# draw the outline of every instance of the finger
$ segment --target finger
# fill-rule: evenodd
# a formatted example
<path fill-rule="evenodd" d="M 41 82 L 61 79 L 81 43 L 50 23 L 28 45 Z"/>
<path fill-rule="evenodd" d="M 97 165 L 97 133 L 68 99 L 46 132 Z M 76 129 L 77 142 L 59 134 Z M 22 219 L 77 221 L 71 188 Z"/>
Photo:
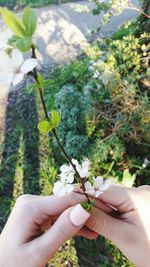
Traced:
<path fill-rule="evenodd" d="M 122 221 L 113 217 L 108 214 L 103 212 L 103 211 L 96 209 L 98 208 L 93 208 L 91 215 L 86 223 L 86 226 L 93 231 L 101 235 L 102 235 L 113 242 L 121 249 L 123 248 L 125 243 L 129 243 L 130 239 L 133 243 L 132 238 L 132 233 L 134 232 L 132 229 L 134 226 L 124 221 Z"/>
<path fill-rule="evenodd" d="M 85 226 L 77 233 L 77 236 L 81 236 L 86 238 L 90 240 L 92 240 L 96 239 L 99 235 L 100 234 L 96 233 Z"/>
<path fill-rule="evenodd" d="M 113 209 L 109 211 L 111 212 L 115 207 L 119 212 L 126 212 L 134 209 L 135 207 L 136 209 L 136 204 L 135 199 L 137 199 L 137 190 L 134 188 L 128 188 L 123 186 L 115 185 L 110 185 L 107 190 L 103 191 L 103 193 L 98 197 L 99 201 L 101 201 L 100 203 L 104 203 L 105 204 L 105 208 L 103 205 L 102 209 L 100 206 L 100 208 L 102 211 L 107 212 L 107 208 Z M 83 195 L 83 193 L 80 189 L 80 193 L 82 193 Z M 98 201 L 96 199 L 96 203 L 99 203 Z M 98 207 L 98 205 L 95 206 Z M 107 206 L 110 205 L 109 207 Z"/>
<path fill-rule="evenodd" d="M 136 200 L 137 196 L 135 189 L 122 186 L 115 185 L 111 185 L 110 187 L 99 196 L 99 199 L 108 204 L 115 207 L 120 212 L 127 212 L 132 210 L 137 207 L 136 206 L 135 203 L 135 198 Z"/>
<path fill-rule="evenodd" d="M 41 196 L 23 195 L 17 199 L 17 201 L 13 210 L 7 222 L 7 229 L 9 228 L 10 232 L 15 230 L 15 237 L 16 243 L 24 243 L 31 239 L 36 234 L 38 230 L 45 222 L 49 220 L 53 217 L 57 216 L 61 213 L 66 209 L 75 205 L 82 202 L 86 201 L 86 197 L 83 195 L 72 192 L 72 193 L 65 195 L 61 197 L 52 195 L 50 196 Z M 17 220 L 19 223 L 17 228 L 15 227 L 16 223 Z"/>
<path fill-rule="evenodd" d="M 73 236 L 77 234 L 89 217 L 91 215 L 85 210 L 84 210 L 80 204 L 79 204 L 71 208 L 70 208 L 64 211 L 59 217 L 52 227 L 45 233 L 41 236 L 39 237 L 35 240 L 31 241 L 28 245 L 29 250 L 38 257 L 38 261 L 40 261 L 40 262 L 39 266 L 43 266 L 53 255 L 65 241 L 69 239 Z"/>
<path fill-rule="evenodd" d="M 99 199 L 97 197 L 95 200 L 95 205 L 94 206 L 100 209 L 105 212 L 110 213 L 113 211 L 113 208 L 109 206 L 105 203 Z M 74 192 L 79 193 L 77 194 L 82 194 L 83 196 L 83 191 L 78 187 L 77 189 L 77 186 L 74 190 Z M 93 201 L 93 197 L 90 197 L 90 200 Z"/>
<path fill-rule="evenodd" d="M 87 200 L 85 196 L 74 192 L 70 193 L 63 196 L 57 196 L 53 195 L 49 196 L 44 196 L 40 197 L 37 199 L 35 199 L 34 207 L 37 208 L 37 212 L 40 213 L 45 213 L 49 216 L 56 216 L 63 212 L 66 209 Z"/>

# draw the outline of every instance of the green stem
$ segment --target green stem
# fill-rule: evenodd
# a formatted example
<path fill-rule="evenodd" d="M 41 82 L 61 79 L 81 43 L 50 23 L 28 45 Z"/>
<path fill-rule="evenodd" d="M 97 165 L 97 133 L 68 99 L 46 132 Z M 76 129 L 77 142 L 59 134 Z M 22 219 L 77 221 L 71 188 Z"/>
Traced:
<path fill-rule="evenodd" d="M 80 176 L 77 170 L 75 165 L 72 162 L 70 158 L 66 152 L 60 141 L 56 131 L 54 127 L 52 130 L 52 132 L 53 134 L 60 148 L 60 149 L 69 163 L 71 165 L 75 172 L 75 176 L 78 182 L 81 183 L 82 189 L 86 197 L 89 204 L 91 203 L 90 199 L 87 193 L 85 188 L 84 181 Z M 45 120 L 46 119 L 50 121 L 50 119 L 48 115 L 48 111 L 47 110 L 45 101 L 43 95 L 43 91 L 39 83 L 38 78 L 37 69 L 35 68 L 33 72 L 33 76 L 37 84 L 39 85 L 38 88 L 39 93 L 40 97 L 44 112 L 45 116 Z M 36 58 L 35 48 L 34 45 L 31 46 L 32 50 L 32 58 Z"/>
<path fill-rule="evenodd" d="M 106 174 L 103 175 L 104 179 L 106 176 L 106 179 L 108 174 L 109 174 L 113 167 L 115 162 L 113 161 L 110 166 Z"/>

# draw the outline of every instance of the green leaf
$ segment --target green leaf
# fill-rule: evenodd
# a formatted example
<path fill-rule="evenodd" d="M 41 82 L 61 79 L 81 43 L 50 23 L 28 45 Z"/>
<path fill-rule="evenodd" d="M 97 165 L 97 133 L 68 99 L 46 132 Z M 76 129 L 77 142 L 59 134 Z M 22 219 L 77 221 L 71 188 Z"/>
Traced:
<path fill-rule="evenodd" d="M 27 37 L 29 36 L 22 38 L 20 38 L 18 39 L 15 44 L 18 49 L 22 52 L 26 52 L 30 50 L 32 44 L 32 40 L 31 37 Z"/>
<path fill-rule="evenodd" d="M 8 40 L 8 44 L 12 45 L 16 45 L 16 42 L 22 38 L 18 37 L 20 36 L 14 35 Z"/>
<path fill-rule="evenodd" d="M 36 29 L 37 25 L 37 21 L 38 17 L 36 11 L 33 9 L 29 7 L 28 7 L 26 8 L 25 9 L 23 15 L 23 21 L 26 31 L 26 35 L 31 36 L 33 35 Z"/>
<path fill-rule="evenodd" d="M 43 76 L 40 72 L 40 74 L 38 74 L 38 81 L 41 87 L 43 88 L 45 83 L 45 81 Z"/>
<path fill-rule="evenodd" d="M 41 133 L 48 133 L 53 129 L 53 125 L 47 120 L 45 120 L 41 121 L 38 125 L 38 128 Z"/>
<path fill-rule="evenodd" d="M 5 8 L 0 8 L 0 12 L 4 21 L 7 25 L 16 35 L 20 37 L 24 37 L 26 34 L 25 30 L 24 25 L 21 19 L 18 17 L 11 11 Z"/>
<path fill-rule="evenodd" d="M 28 94 L 32 94 L 38 87 L 37 88 L 37 84 L 29 84 L 26 86 L 26 90 Z"/>
<path fill-rule="evenodd" d="M 81 205 L 87 212 L 91 213 L 95 203 L 95 201 L 91 202 L 90 204 L 86 202 L 82 202 Z"/>
<path fill-rule="evenodd" d="M 136 177 L 135 173 L 134 175 L 132 175 L 130 174 L 128 169 L 127 169 L 125 170 L 124 170 L 123 174 L 123 178 L 121 182 L 122 184 L 128 187 L 132 187 L 135 181 Z"/>
<path fill-rule="evenodd" d="M 60 122 L 60 118 L 61 120 L 59 113 L 55 110 L 54 109 L 51 113 L 51 118 L 52 124 L 54 128 L 58 127 L 58 126 Z"/>

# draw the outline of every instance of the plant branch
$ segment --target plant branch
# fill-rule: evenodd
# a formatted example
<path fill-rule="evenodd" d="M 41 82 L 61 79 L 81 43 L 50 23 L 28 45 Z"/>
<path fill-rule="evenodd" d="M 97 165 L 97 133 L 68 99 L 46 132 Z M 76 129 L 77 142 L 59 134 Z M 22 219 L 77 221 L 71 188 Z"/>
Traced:
<path fill-rule="evenodd" d="M 132 3 L 130 3 L 131 5 L 125 7 L 125 9 L 129 9 L 137 11 L 143 15 L 147 18 L 149 18 L 150 20 L 150 15 L 144 12 L 145 11 L 137 7 Z"/>
<path fill-rule="evenodd" d="M 64 155 L 70 165 L 71 165 L 75 172 L 76 179 L 81 183 L 82 189 L 86 197 L 89 204 L 91 203 L 90 199 L 86 191 L 84 183 L 84 179 L 81 178 L 80 175 L 77 170 L 75 165 L 72 162 L 70 158 L 66 152 L 60 141 L 56 131 L 54 127 L 52 130 L 52 132 L 53 134 L 60 148 L 60 149 Z M 36 70 L 36 67 L 33 71 L 33 76 L 38 85 L 38 89 L 40 97 L 44 112 L 45 116 L 46 119 L 50 121 L 48 114 L 47 107 L 46 109 L 46 104 L 43 95 L 43 91 L 38 80 L 37 68 Z M 32 52 L 32 58 L 37 58 L 36 55 L 35 50 L 35 46 L 33 45 L 31 46 Z"/>

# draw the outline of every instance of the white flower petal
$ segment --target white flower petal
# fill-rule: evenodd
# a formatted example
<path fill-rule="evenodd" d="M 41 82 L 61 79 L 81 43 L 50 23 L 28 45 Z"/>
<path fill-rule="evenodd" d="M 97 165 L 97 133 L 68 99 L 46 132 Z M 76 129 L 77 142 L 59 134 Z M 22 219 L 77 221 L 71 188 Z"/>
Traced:
<path fill-rule="evenodd" d="M 94 186 L 98 188 L 99 186 L 103 185 L 103 177 L 99 176 L 95 178 Z"/>
<path fill-rule="evenodd" d="M 95 190 L 93 189 L 89 190 L 86 190 L 85 192 L 90 195 L 94 196 L 95 194 Z"/>
<path fill-rule="evenodd" d="M 89 177 L 89 173 L 88 169 L 84 168 L 85 169 L 81 169 L 79 172 L 81 178 L 85 178 Z"/>
<path fill-rule="evenodd" d="M 7 30 L 9 29 L 7 28 L 8 29 L 0 30 L 0 33 L 3 38 L 4 39 L 0 40 L 0 49 L 4 49 L 4 48 L 8 47 L 8 43 L 9 37 L 10 39 L 12 35 L 11 31 Z"/>
<path fill-rule="evenodd" d="M 60 180 L 63 182 L 73 183 L 74 179 L 74 174 L 72 173 L 65 173 L 64 172 L 60 173 L 59 177 L 60 175 Z"/>
<path fill-rule="evenodd" d="M 146 158 L 145 158 L 142 166 L 144 167 L 142 168 L 146 168 L 150 163 L 150 161 Z"/>
<path fill-rule="evenodd" d="M 13 73 L 13 67 L 12 60 L 5 51 L 1 51 L 3 52 L 0 52 L 0 72 Z"/>
<path fill-rule="evenodd" d="M 5 86 L 10 86 L 13 79 L 13 74 L 12 73 L 8 73 L 0 72 L 0 88 L 1 88 Z"/>
<path fill-rule="evenodd" d="M 66 194 L 66 188 L 67 187 L 63 186 L 57 191 L 57 195 L 60 196 L 62 196 Z"/>
<path fill-rule="evenodd" d="M 69 184 L 68 183 L 65 187 L 66 191 L 66 193 L 68 193 L 72 192 L 74 188 L 73 185 Z"/>
<path fill-rule="evenodd" d="M 108 184 L 105 183 L 98 188 L 102 191 L 108 190 L 107 189 L 109 188 L 109 184 Z"/>
<path fill-rule="evenodd" d="M 105 180 L 105 184 L 112 185 L 116 185 L 118 183 L 112 178 L 108 178 Z"/>
<path fill-rule="evenodd" d="M 85 158 L 82 163 L 82 168 L 86 168 L 89 169 L 90 168 L 90 164 L 91 164 L 88 158 Z"/>
<path fill-rule="evenodd" d="M 56 195 L 58 195 L 60 190 L 61 190 L 61 189 L 63 185 L 64 184 L 60 181 L 58 181 L 54 183 L 53 193 Z"/>
<path fill-rule="evenodd" d="M 59 177 L 60 176 L 61 183 L 62 182 L 63 182 L 67 181 L 67 173 L 61 172 L 63 173 L 60 173 Z"/>
<path fill-rule="evenodd" d="M 69 166 L 64 164 L 64 165 L 61 166 L 60 169 L 61 172 L 69 172 L 67 171 L 71 168 Z"/>
<path fill-rule="evenodd" d="M 87 191 L 92 190 L 93 190 L 93 188 L 92 184 L 88 181 L 86 182 L 85 182 L 84 186 L 85 184 L 85 188 Z"/>
<path fill-rule="evenodd" d="M 78 172 L 80 169 L 81 168 L 79 163 L 76 159 L 72 159 L 72 162 L 75 166 Z"/>
<path fill-rule="evenodd" d="M 14 78 L 12 84 L 13 82 L 13 86 L 14 86 L 20 83 L 24 78 L 24 74 L 23 73 L 19 73 L 17 74 L 16 74 Z"/>
<path fill-rule="evenodd" d="M 95 193 L 95 197 L 97 197 L 98 198 L 103 192 L 99 190 L 98 189 Z"/>
<path fill-rule="evenodd" d="M 15 48 L 12 52 L 12 60 L 14 67 L 15 68 L 19 68 L 23 62 L 24 61 L 22 53 L 18 50 L 16 49 Z"/>
<path fill-rule="evenodd" d="M 67 182 L 70 184 L 74 182 L 74 175 L 72 173 L 68 175 L 67 178 Z"/>
<path fill-rule="evenodd" d="M 31 58 L 33 59 L 27 59 L 23 64 L 20 69 L 22 73 L 26 74 L 27 73 L 33 70 L 38 64 L 38 63 L 37 59 Z"/>

